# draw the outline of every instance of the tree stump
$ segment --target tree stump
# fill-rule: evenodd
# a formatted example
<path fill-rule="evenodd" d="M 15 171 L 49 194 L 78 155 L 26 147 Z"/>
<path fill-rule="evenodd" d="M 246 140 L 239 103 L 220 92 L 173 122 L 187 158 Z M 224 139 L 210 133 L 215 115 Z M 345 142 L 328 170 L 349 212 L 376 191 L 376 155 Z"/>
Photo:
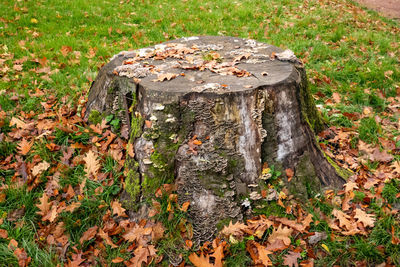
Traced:
<path fill-rule="evenodd" d="M 263 165 L 267 164 L 284 173 L 286 169 L 291 169 L 294 174 L 288 185 L 292 192 L 306 196 L 306 184 L 317 191 L 323 187 L 338 187 L 344 183 L 345 172 L 337 167 L 332 160 L 326 158 L 316 142 L 314 133 L 322 130 L 324 126 L 308 88 L 304 68 L 290 50 L 283 51 L 274 46 L 252 40 L 229 37 L 191 37 L 171 41 L 151 47 L 127 52 L 122 52 L 115 56 L 101 70 L 90 90 L 86 111 L 86 119 L 95 123 L 103 116 L 113 114 L 122 120 L 122 132 L 130 132 L 126 165 L 127 173 L 125 189 L 135 207 L 146 206 L 156 189 L 167 183 L 175 184 L 180 204 L 190 200 L 189 216 L 194 228 L 194 239 L 198 241 L 211 240 L 219 223 L 243 219 L 247 198 L 259 199 L 261 188 L 266 184 L 261 178 Z"/>

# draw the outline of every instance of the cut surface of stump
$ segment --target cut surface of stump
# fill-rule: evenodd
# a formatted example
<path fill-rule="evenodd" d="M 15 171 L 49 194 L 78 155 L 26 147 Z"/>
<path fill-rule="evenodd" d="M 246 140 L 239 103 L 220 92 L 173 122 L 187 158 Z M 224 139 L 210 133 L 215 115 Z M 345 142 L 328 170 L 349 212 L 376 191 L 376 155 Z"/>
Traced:
<path fill-rule="evenodd" d="M 103 116 L 113 114 L 123 122 L 121 131 L 130 133 L 127 152 L 125 191 L 130 197 L 132 209 L 138 210 L 147 206 L 155 191 L 164 184 L 175 184 L 179 203 L 190 202 L 188 216 L 194 226 L 194 239 L 198 241 L 211 240 L 218 226 L 231 221 L 242 220 L 246 214 L 251 214 L 248 200 L 256 201 L 261 199 L 261 190 L 266 187 L 266 177 L 262 173 L 262 167 L 267 165 L 284 173 L 287 168 L 293 170 L 293 176 L 287 184 L 294 194 L 307 196 L 306 185 L 317 191 L 325 187 L 338 187 L 344 183 L 345 172 L 324 156 L 315 139 L 314 133 L 322 130 L 324 125 L 315 107 L 312 96 L 309 92 L 304 68 L 290 50 L 283 51 L 277 47 L 252 40 L 229 37 L 210 37 L 204 36 L 179 39 L 151 47 L 133 51 L 122 52 L 115 56 L 101 70 L 90 90 L 85 117 L 95 124 Z"/>

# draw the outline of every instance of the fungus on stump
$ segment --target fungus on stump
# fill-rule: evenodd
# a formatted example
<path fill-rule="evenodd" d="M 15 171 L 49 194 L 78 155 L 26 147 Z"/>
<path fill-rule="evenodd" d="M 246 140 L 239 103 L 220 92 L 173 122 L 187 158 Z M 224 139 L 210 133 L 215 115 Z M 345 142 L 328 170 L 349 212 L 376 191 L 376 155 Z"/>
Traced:
<path fill-rule="evenodd" d="M 315 139 L 314 132 L 320 132 L 324 127 L 307 85 L 305 70 L 290 50 L 283 51 L 276 47 L 252 40 L 229 37 L 190 37 L 167 42 L 156 46 L 128 52 L 121 52 L 102 68 L 90 90 L 86 111 L 86 118 L 93 122 L 102 116 L 112 114 L 118 116 L 123 123 L 122 131 L 130 131 L 129 144 L 135 150 L 128 154 L 126 162 L 127 175 L 125 183 L 125 192 L 130 195 L 131 203 L 136 208 L 147 205 L 145 200 L 152 198 L 157 188 L 166 183 L 175 183 L 180 204 L 190 200 L 189 217 L 194 227 L 194 238 L 198 241 L 210 240 L 219 222 L 243 219 L 244 213 L 242 204 L 245 198 L 258 199 L 265 182 L 260 178 L 264 162 L 282 171 L 289 168 L 295 173 L 288 185 L 292 193 L 306 196 L 306 185 L 317 191 L 324 187 L 337 187 L 344 183 L 344 172 L 324 156 Z"/>

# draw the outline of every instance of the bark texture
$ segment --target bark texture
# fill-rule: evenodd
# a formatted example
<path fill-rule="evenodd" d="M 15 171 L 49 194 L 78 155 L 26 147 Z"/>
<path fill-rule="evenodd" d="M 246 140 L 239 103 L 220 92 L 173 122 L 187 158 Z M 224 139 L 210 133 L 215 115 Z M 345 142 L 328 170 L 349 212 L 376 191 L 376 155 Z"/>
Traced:
<path fill-rule="evenodd" d="M 175 40 L 152 47 L 118 54 L 102 68 L 90 90 L 85 117 L 94 123 L 103 115 L 114 114 L 120 118 L 125 128 L 129 127 L 130 135 L 129 141 L 134 148 L 135 156 L 127 159 L 128 173 L 125 184 L 125 191 L 130 195 L 132 207 L 138 208 L 144 200 L 153 196 L 156 189 L 166 183 L 175 183 L 180 204 L 190 200 L 189 217 L 194 227 L 194 239 L 200 242 L 211 239 L 219 223 L 231 220 L 242 220 L 245 213 L 243 200 L 249 197 L 255 199 L 260 197 L 260 191 L 265 182 L 260 179 L 262 165 L 266 162 L 277 169 L 284 170 L 290 167 L 294 172 L 294 176 L 288 186 L 299 195 L 306 195 L 306 185 L 317 191 L 324 187 L 337 187 L 343 184 L 346 173 L 327 160 L 316 142 L 314 133 L 322 130 L 324 126 L 307 86 L 306 74 L 302 65 L 290 51 L 283 51 L 276 47 L 251 40 L 229 37 L 192 37 Z"/>

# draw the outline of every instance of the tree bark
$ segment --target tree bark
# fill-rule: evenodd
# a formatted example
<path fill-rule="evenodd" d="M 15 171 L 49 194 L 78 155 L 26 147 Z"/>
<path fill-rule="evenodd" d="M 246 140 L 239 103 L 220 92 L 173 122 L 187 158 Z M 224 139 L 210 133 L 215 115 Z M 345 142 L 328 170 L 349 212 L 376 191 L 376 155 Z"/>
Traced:
<path fill-rule="evenodd" d="M 251 40 L 229 37 L 192 37 L 175 40 L 152 47 L 129 52 L 122 52 L 112 58 L 111 62 L 104 66 L 90 89 L 85 118 L 93 122 L 106 115 L 113 114 L 121 119 L 124 129 L 129 128 L 130 135 L 129 142 L 134 148 L 135 157 L 127 156 L 125 190 L 130 197 L 132 206 L 146 206 L 144 200 L 153 197 L 155 190 L 165 183 L 175 184 L 180 204 L 190 200 L 189 217 L 194 227 L 194 238 L 198 241 L 210 240 L 215 233 L 217 225 L 232 220 L 242 220 L 246 213 L 243 206 L 245 198 L 258 199 L 265 182 L 261 178 L 262 166 L 266 163 L 285 174 L 284 169 L 293 169 L 294 175 L 288 185 L 292 192 L 303 197 L 307 195 L 306 184 L 316 191 L 326 187 L 339 187 L 344 183 L 346 172 L 338 168 L 332 160 L 326 158 L 316 142 L 314 133 L 322 130 L 324 126 L 308 88 L 305 71 L 302 65 L 293 54 L 270 45 Z"/>

